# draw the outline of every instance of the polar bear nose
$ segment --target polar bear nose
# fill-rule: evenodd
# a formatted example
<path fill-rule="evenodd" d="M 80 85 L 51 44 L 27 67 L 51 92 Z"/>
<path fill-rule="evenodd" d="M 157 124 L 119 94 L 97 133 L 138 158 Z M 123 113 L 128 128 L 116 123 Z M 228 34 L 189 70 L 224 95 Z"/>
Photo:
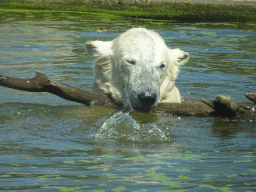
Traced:
<path fill-rule="evenodd" d="M 155 93 L 143 92 L 138 95 L 138 99 L 144 109 L 145 108 L 152 106 L 155 103 L 157 98 L 157 94 Z"/>

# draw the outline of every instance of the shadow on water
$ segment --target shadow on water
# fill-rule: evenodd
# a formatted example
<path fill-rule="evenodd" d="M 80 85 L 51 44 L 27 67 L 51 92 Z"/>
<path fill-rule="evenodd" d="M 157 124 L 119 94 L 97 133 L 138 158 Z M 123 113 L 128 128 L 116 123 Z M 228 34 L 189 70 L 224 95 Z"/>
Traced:
<path fill-rule="evenodd" d="M 89 107 L 67 101 L 47 93 L 29 93 L 1 87 L 0 92 L 0 145 L 1 177 L 0 190 L 7 190 L 84 191 L 100 190 L 105 191 L 149 191 L 180 190 L 193 191 L 197 190 L 208 191 L 254 191 L 256 172 L 255 168 L 256 156 L 255 146 L 256 124 L 255 119 L 191 118 L 172 117 L 164 114 L 135 112 L 125 113 L 111 108 L 95 106 Z M 255 92 L 255 42 L 256 26 L 252 23 L 203 23 L 177 24 L 150 20 L 144 21 L 113 18 L 94 18 L 88 15 L 70 15 L 66 13 L 26 13 L 22 14 L 0 13 L 0 71 L 5 75 L 20 77 L 32 77 L 35 70 L 43 71 L 52 78 L 89 90 L 93 82 L 92 60 L 84 49 L 84 42 L 91 40 L 110 40 L 131 27 L 145 27 L 158 31 L 170 48 L 179 48 L 190 53 L 190 61 L 182 68 L 177 81 L 177 86 L 183 96 L 212 99 L 216 94 L 229 94 L 239 101 L 243 101 L 243 92 Z"/>

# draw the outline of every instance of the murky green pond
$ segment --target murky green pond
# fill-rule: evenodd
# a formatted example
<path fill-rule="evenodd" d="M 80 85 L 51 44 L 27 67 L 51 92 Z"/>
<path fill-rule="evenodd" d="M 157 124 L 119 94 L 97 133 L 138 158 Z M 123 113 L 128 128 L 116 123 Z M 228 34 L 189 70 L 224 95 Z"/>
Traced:
<path fill-rule="evenodd" d="M 256 119 L 188 118 L 173 117 L 162 114 L 141 113 L 139 112 L 128 114 L 104 107 L 88 107 L 64 100 L 48 93 L 31 93 L 0 87 L 0 190 L 60 191 L 217 191 L 256 191 Z M 24 78 L 33 77 L 35 70 L 43 71 L 51 78 L 89 90 L 92 86 L 93 74 L 92 69 L 93 61 L 85 51 L 84 44 L 90 40 L 110 40 L 130 28 L 139 26 L 155 30 L 163 37 L 170 48 L 179 48 L 190 53 L 190 61 L 182 68 L 177 81 L 177 86 L 185 97 L 214 99 L 216 94 L 229 94 L 237 101 L 246 101 L 242 94 L 256 91 L 256 56 L 256 25 L 248 23 L 180 23 L 127 20 L 117 18 L 105 19 L 91 15 L 70 15 L 63 13 L 6 13 L 0 13 L 0 74 Z"/>

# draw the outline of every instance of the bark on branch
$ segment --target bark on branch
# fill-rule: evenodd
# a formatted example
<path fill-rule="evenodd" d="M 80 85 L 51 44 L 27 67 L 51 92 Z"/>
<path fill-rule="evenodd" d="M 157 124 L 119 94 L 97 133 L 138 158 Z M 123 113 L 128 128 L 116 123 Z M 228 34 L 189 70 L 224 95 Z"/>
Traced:
<path fill-rule="evenodd" d="M 155 108 L 155 112 L 163 112 L 169 114 L 180 116 L 217 116 L 240 117 L 256 117 L 256 113 L 254 109 L 256 108 L 256 94 L 250 93 L 246 93 L 245 96 L 249 99 L 255 103 L 235 103 L 230 96 L 224 95 L 217 95 L 216 98 L 217 100 L 212 101 L 208 100 L 200 100 L 188 98 L 182 98 L 182 103 L 159 103 Z M 36 76 L 32 78 L 28 79 L 24 79 L 9 77 L 0 74 L 0 86 L 2 86 L 25 91 L 34 92 L 46 92 L 54 94 L 64 99 L 84 104 L 88 106 L 95 105 L 103 105 L 115 107 L 122 107 L 113 100 L 110 95 L 86 91 L 76 87 L 72 86 L 56 81 L 47 78 L 45 74 L 41 72 L 36 71 Z"/>
<path fill-rule="evenodd" d="M 20 90 L 31 92 L 46 92 L 54 94 L 64 99 L 72 101 L 77 102 L 90 106 L 94 104 L 97 105 L 114 105 L 109 95 L 86 91 L 76 87 L 55 81 L 50 79 L 42 72 L 35 71 L 36 75 L 35 77 L 28 79 L 24 79 L 9 77 L 2 75 L 0 75 L 0 85 L 2 86 Z"/>

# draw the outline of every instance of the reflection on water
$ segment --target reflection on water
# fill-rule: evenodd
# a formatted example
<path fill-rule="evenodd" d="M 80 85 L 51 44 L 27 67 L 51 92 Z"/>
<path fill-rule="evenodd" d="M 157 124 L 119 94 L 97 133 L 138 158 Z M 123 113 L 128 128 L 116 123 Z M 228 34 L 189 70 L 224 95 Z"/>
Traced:
<path fill-rule="evenodd" d="M 152 113 L 134 112 L 129 114 L 105 107 L 94 106 L 89 108 L 77 103 L 67 101 L 47 93 L 31 93 L 0 87 L 0 129 L 1 177 L 0 190 L 12 190 L 81 191 L 103 190 L 108 191 L 159 191 L 163 190 L 210 191 L 255 191 L 256 168 L 255 170 L 256 154 L 255 148 L 256 124 L 255 119 L 184 118 Z M 43 71 L 52 78 L 90 90 L 93 78 L 92 68 L 93 62 L 84 49 L 84 42 L 91 40 L 110 40 L 131 27 L 143 26 L 158 31 L 165 40 L 170 48 L 179 48 L 190 53 L 190 61 L 182 68 L 177 81 L 177 86 L 183 96 L 212 99 L 216 94 L 230 94 L 235 100 L 244 101 L 243 92 L 255 92 L 255 39 L 255 24 L 225 23 L 197 23 L 193 24 L 131 20 L 124 20 L 118 17 L 105 19 L 89 15 L 70 15 L 63 13 L 14 13 L 0 13 L 0 74 L 19 77 L 33 77 L 35 70 Z"/>

